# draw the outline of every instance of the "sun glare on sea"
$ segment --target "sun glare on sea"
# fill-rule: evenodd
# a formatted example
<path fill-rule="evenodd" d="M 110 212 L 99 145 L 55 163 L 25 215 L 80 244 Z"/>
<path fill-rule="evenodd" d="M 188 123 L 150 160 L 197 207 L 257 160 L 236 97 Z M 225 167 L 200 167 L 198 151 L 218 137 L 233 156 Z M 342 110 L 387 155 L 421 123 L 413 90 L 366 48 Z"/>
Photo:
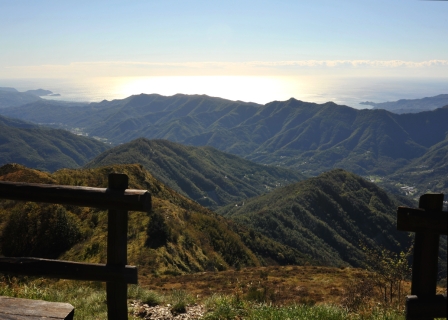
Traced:
<path fill-rule="evenodd" d="M 155 93 L 168 96 L 174 95 L 179 93 L 184 94 L 200 94 L 232 100 L 239 100 L 247 102 L 265 103 L 276 100 L 286 100 L 294 96 L 300 96 L 300 84 L 296 81 L 291 81 L 286 78 L 276 77 L 229 76 L 157 76 L 159 77 L 123 78 L 120 79 L 120 84 L 117 84 L 116 89 L 121 96 L 128 96 L 143 93 Z"/>

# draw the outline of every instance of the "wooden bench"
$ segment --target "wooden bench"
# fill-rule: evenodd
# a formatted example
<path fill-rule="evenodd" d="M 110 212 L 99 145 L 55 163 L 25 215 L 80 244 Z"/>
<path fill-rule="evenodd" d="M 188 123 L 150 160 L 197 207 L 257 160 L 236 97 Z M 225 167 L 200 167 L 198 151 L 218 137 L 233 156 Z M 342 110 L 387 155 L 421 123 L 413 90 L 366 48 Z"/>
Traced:
<path fill-rule="evenodd" d="M 74 315 L 74 307 L 68 303 L 62 303 L 50 302 L 39 300 L 32 300 L 0 296 L 0 319 L 5 320 L 37 320 L 52 319 L 56 320 L 61 319 L 68 320 L 72 320 Z"/>
<path fill-rule="evenodd" d="M 140 211 L 147 212 L 151 210 L 151 196 L 148 191 L 128 189 L 128 175 L 114 173 L 109 175 L 109 181 L 108 188 L 96 188 L 8 182 L 0 182 L 0 198 L 7 199 L 82 206 L 108 210 L 107 260 L 107 264 L 93 264 L 25 257 L 12 257 L 0 258 L 0 273 L 5 273 L 65 279 L 106 282 L 108 320 L 123 320 L 128 318 L 127 295 L 127 284 L 138 284 L 137 267 L 127 265 L 127 247 L 128 211 Z M 46 317 L 19 316 L 15 317 L 0 317 L 0 319 L 45 319 L 50 316 L 44 314 L 52 305 L 55 309 L 58 304 L 35 302 L 25 299 L 29 305 L 28 310 L 34 308 L 36 313 Z M 19 300 L 3 300 L 4 304 L 8 302 L 19 301 Z M 0 316 L 3 311 L 0 304 Z M 5 306 L 5 310 L 10 308 Z"/>

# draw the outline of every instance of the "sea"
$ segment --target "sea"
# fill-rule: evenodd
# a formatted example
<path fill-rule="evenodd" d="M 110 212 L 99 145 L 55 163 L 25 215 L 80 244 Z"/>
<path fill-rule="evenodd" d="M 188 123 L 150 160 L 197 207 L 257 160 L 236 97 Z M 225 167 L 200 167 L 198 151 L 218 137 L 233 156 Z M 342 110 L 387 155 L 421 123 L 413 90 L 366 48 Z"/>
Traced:
<path fill-rule="evenodd" d="M 58 96 L 48 96 L 43 98 L 75 102 L 98 102 L 104 100 L 122 99 L 132 95 L 145 94 L 160 94 L 166 96 L 178 94 L 202 94 L 226 99 L 265 104 L 272 101 L 283 101 L 292 98 L 308 102 L 324 103 L 329 101 L 359 109 L 371 108 L 359 102 L 371 101 L 376 103 L 404 99 L 416 99 L 448 93 L 448 78 L 417 78 L 347 77 L 343 78 L 331 77 L 265 77 L 243 76 L 170 76 L 158 77 L 109 77 L 78 79 L 0 79 L 0 87 L 12 87 L 20 91 L 35 89 L 45 89 L 51 91 Z"/>

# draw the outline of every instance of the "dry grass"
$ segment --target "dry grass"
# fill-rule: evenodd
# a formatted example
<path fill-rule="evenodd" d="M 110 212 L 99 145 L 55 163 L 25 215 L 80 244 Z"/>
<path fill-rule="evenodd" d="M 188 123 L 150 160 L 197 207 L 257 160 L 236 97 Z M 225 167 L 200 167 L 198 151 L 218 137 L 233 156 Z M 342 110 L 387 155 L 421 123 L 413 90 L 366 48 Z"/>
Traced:
<path fill-rule="evenodd" d="M 368 278 L 370 274 L 365 270 L 353 268 L 339 268 L 308 266 L 289 266 L 281 267 L 275 266 L 271 267 L 246 268 L 239 271 L 233 270 L 218 272 L 204 272 L 186 275 L 170 276 L 151 276 L 140 279 L 140 285 L 148 289 L 160 292 L 167 292 L 175 289 L 187 291 L 202 300 L 214 294 L 247 296 L 249 292 L 260 291 L 259 297 L 265 296 L 265 300 L 276 304 L 283 305 L 294 303 L 317 304 L 335 304 L 339 305 L 347 294 L 347 288 L 352 284 Z M 409 285 L 407 283 L 405 292 L 409 292 Z"/>

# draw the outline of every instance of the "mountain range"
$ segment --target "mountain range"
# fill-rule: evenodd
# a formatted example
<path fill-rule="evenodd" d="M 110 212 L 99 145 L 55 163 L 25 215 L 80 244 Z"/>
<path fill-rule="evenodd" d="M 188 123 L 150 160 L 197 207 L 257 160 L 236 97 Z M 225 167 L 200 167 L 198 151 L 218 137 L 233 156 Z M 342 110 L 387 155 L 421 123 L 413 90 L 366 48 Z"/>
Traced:
<path fill-rule="evenodd" d="M 430 157 L 437 145 L 446 140 L 448 131 L 448 107 L 414 114 L 396 114 L 383 110 L 358 110 L 332 103 L 319 104 L 304 102 L 293 99 L 286 101 L 276 101 L 263 105 L 195 95 L 176 95 L 168 97 L 143 94 L 120 100 L 104 101 L 74 108 L 52 101 L 40 101 L 18 107 L 0 109 L 0 114 L 61 128 L 78 130 L 92 136 L 104 138 L 114 144 L 125 143 L 137 138 L 164 139 L 186 145 L 209 146 L 259 163 L 279 166 L 296 170 L 310 177 L 338 167 L 365 176 L 373 175 L 390 184 L 392 190 L 397 185 L 411 185 L 416 182 L 405 174 L 396 177 L 403 180 L 388 180 L 387 176 L 394 174 L 400 170 L 412 172 L 421 176 L 418 192 L 422 193 L 429 190 L 423 180 L 434 181 L 440 178 L 434 174 L 415 166 L 419 159 Z M 431 191 L 445 191 L 436 187 L 443 183 L 435 183 Z M 438 168 L 434 167 L 432 172 L 438 172 Z"/>

